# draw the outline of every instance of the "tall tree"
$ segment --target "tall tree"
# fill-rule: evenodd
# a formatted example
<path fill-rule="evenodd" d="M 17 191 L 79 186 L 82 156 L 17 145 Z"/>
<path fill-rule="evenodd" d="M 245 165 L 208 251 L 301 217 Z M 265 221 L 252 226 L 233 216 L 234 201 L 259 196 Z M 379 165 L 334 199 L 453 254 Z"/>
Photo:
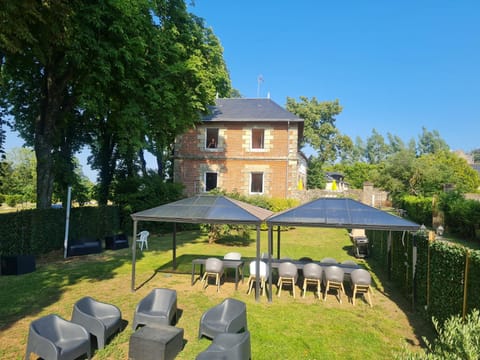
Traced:
<path fill-rule="evenodd" d="M 419 137 L 417 145 L 417 154 L 420 156 L 426 154 L 432 154 L 443 151 L 449 151 L 449 147 L 447 143 L 441 138 L 439 133 L 437 130 L 429 131 L 424 127 L 422 127 L 422 133 Z"/>
<path fill-rule="evenodd" d="M 200 120 L 200 114 L 207 112 L 208 106 L 213 104 L 216 95 L 221 97 L 230 95 L 231 89 L 230 78 L 223 57 L 223 50 L 219 41 L 210 29 L 206 28 L 202 19 L 188 13 L 184 1 L 160 1 L 154 12 L 158 20 L 159 35 L 158 40 L 159 52 L 155 53 L 158 57 L 152 59 L 154 73 L 152 78 L 157 80 L 154 86 L 156 91 L 153 95 L 155 106 L 150 107 L 147 119 L 149 125 L 147 135 L 149 145 L 147 149 L 156 156 L 159 176 L 166 178 L 168 166 L 172 160 L 171 156 L 175 137 L 191 127 Z"/>
<path fill-rule="evenodd" d="M 76 121 L 74 114 L 76 102 L 76 85 L 85 72 L 87 61 L 83 63 L 78 54 L 78 49 L 87 44 L 75 40 L 75 15 L 82 11 L 82 1 L 37 2 L 26 0 L 19 0 L 13 5 L 9 2 L 2 2 L 2 34 L 0 38 L 0 51 L 3 55 L 2 81 L 5 86 L 3 95 L 6 99 L 9 115 L 13 115 L 15 120 L 14 126 L 28 145 L 32 145 L 35 151 L 37 162 L 37 208 L 45 208 L 50 206 L 53 188 L 55 154 L 59 153 L 65 138 L 64 130 L 71 121 Z M 13 31 L 19 19 L 19 32 Z M 80 134 L 76 134 L 76 138 L 80 138 Z M 74 146 L 71 142 L 70 147 Z"/>
<path fill-rule="evenodd" d="M 0 193 L 7 195 L 12 195 L 23 201 L 34 202 L 36 197 L 36 161 L 34 152 L 32 150 L 25 148 L 14 148 L 6 153 L 6 161 L 5 174 L 3 183 L 0 187 Z"/>
<path fill-rule="evenodd" d="M 367 160 L 370 164 L 377 164 L 383 161 L 387 156 L 389 152 L 388 146 L 385 142 L 384 137 L 379 133 L 378 133 L 376 129 L 372 129 L 372 135 L 367 138 L 365 150 L 366 152 L 365 156 Z"/>
<path fill-rule="evenodd" d="M 337 115 L 341 114 L 342 108 L 338 100 L 332 101 L 319 102 L 315 97 L 309 98 L 301 96 L 299 102 L 292 98 L 287 97 L 286 109 L 295 114 L 304 120 L 304 137 L 302 141 L 301 146 L 308 144 L 316 151 L 318 159 L 321 163 L 332 162 L 338 159 L 343 151 L 348 151 L 353 145 L 351 139 L 347 136 L 340 133 L 335 124 Z"/>
<path fill-rule="evenodd" d="M 92 143 L 93 166 L 100 170 L 102 198 L 106 203 L 109 185 L 118 165 L 127 176 L 134 176 L 141 167 L 141 152 L 147 145 L 148 138 L 160 145 L 159 150 L 169 147 L 160 135 L 167 134 L 169 139 L 173 139 L 175 134 L 190 125 L 214 98 L 215 92 L 229 87 L 228 73 L 219 71 L 223 63 L 220 51 L 214 51 L 215 37 L 201 26 L 200 22 L 186 12 L 184 2 L 180 0 L 127 0 L 92 2 L 84 0 L 35 2 L 30 0 L 20 0 L 16 2 L 2 2 L 0 10 L 2 27 L 0 35 L 1 74 L 6 108 L 15 119 L 15 127 L 26 142 L 34 147 L 37 159 L 37 208 L 50 207 L 54 180 L 64 187 L 70 181 L 74 171 L 73 154 L 85 143 Z M 19 32 L 11 31 L 16 25 L 19 19 Z"/>
<path fill-rule="evenodd" d="M 473 160 L 475 164 L 479 164 L 480 162 L 480 149 L 475 149 L 471 151 L 471 155 L 473 156 Z"/>

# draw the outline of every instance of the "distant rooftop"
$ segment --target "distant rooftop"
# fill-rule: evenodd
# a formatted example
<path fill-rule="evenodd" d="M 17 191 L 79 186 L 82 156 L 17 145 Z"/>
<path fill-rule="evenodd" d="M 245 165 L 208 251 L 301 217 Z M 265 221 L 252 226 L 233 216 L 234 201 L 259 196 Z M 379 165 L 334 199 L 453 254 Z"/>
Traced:
<path fill-rule="evenodd" d="M 230 121 L 276 121 L 303 122 L 304 120 L 291 113 L 270 99 L 266 98 L 260 98 L 256 99 L 248 98 L 230 98 L 226 99 L 216 99 L 216 106 L 210 107 L 211 113 L 203 118 L 203 121 L 227 122 Z"/>

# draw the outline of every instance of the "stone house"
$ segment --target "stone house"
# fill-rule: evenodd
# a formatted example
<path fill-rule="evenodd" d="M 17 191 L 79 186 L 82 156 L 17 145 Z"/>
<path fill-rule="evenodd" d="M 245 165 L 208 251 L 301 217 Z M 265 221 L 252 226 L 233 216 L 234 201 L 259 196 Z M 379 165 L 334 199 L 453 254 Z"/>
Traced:
<path fill-rule="evenodd" d="M 216 99 L 216 105 L 212 107 L 210 115 L 204 117 L 196 127 L 177 137 L 174 150 L 174 182 L 181 183 L 185 186 L 185 195 L 190 196 L 217 188 L 230 192 L 237 192 L 244 195 L 265 195 L 270 197 L 289 198 L 296 190 L 305 188 L 306 182 L 307 159 L 299 149 L 300 141 L 303 135 L 304 121 L 269 99 L 252 99 L 236 98 L 234 99 Z"/>

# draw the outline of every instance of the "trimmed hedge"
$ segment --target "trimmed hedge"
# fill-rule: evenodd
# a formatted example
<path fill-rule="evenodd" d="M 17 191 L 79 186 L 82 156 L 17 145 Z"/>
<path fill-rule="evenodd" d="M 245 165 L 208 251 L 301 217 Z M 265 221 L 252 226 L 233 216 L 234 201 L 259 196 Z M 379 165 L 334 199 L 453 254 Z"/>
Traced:
<path fill-rule="evenodd" d="M 424 314 L 427 319 L 434 317 L 442 322 L 452 316 L 460 315 L 464 316 L 475 308 L 480 308 L 480 251 L 471 251 L 463 247 L 440 240 L 430 241 L 423 235 L 399 232 L 391 232 L 391 247 L 388 246 L 388 231 L 370 231 L 366 233 L 370 239 L 371 253 L 371 259 L 386 270 L 389 279 L 395 283 L 412 302 L 417 310 Z M 415 267 L 415 276 L 413 276 L 413 256 L 414 248 L 416 248 L 417 256 Z"/>
<path fill-rule="evenodd" d="M 0 255 L 9 255 L 26 254 L 39 255 L 63 248 L 66 220 L 66 209 L 49 209 L 41 210 L 35 209 L 10 213 L 0 214 L 0 248 Z M 72 208 L 70 213 L 69 230 L 69 239 L 85 236 L 102 239 L 107 235 L 120 232 L 120 212 L 118 207 L 109 206 L 105 207 L 88 207 Z"/>

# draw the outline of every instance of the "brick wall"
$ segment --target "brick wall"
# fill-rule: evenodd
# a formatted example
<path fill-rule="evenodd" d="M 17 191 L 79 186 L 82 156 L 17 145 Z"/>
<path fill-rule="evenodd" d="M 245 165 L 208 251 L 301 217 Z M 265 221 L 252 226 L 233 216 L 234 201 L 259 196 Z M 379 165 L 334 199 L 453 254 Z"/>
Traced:
<path fill-rule="evenodd" d="M 300 176 L 298 172 L 299 162 L 297 149 L 298 139 L 298 131 L 297 124 L 277 123 L 238 123 L 214 124 L 208 126 L 219 128 L 218 145 L 216 149 L 206 149 L 206 124 L 190 130 L 176 140 L 174 155 L 174 181 L 184 184 L 188 196 L 205 191 L 205 172 L 217 172 L 217 186 L 229 192 L 236 191 L 245 195 L 249 195 L 250 177 L 251 172 L 262 172 L 264 181 L 264 195 L 275 197 L 290 197 L 292 192 L 296 190 Z M 252 150 L 251 145 L 251 128 L 264 128 L 264 148 Z"/>

